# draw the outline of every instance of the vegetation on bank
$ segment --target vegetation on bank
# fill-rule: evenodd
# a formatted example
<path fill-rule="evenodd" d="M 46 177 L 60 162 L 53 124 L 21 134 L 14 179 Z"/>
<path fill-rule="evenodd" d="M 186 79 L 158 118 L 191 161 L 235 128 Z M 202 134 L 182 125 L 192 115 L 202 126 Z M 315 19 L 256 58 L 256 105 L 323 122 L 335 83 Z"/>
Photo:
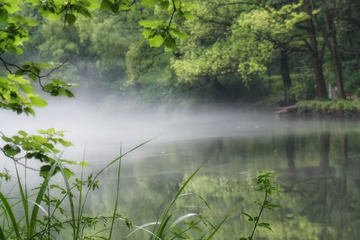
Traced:
<path fill-rule="evenodd" d="M 354 115 L 359 116 L 360 110 L 360 101 L 356 100 L 352 101 L 346 100 L 332 100 L 334 101 L 329 100 L 325 101 L 314 100 L 310 101 L 300 101 L 297 103 L 298 109 L 298 114 L 309 113 L 320 115 L 344 116 L 350 116 Z"/>

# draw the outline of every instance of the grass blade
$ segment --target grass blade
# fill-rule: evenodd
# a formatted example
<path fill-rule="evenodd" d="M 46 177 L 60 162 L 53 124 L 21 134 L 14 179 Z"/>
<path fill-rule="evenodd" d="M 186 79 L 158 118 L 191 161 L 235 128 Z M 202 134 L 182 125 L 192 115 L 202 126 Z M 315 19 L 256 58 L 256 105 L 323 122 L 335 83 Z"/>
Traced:
<path fill-rule="evenodd" d="M 0 227 L 0 240 L 6 240 L 5 235 L 3 233 L 1 226 Z"/>
<path fill-rule="evenodd" d="M 111 240 L 113 228 L 114 227 L 115 219 L 117 210 L 119 195 L 120 189 L 120 185 L 121 167 L 121 159 L 123 158 L 120 158 L 118 164 L 117 182 L 117 187 L 116 198 L 114 208 L 113 216 L 111 224 L 110 231 L 108 239 Z M 122 147 L 120 147 L 120 157 L 122 154 Z"/>
<path fill-rule="evenodd" d="M 16 219 L 14 215 L 11 207 L 4 195 L 0 192 L 0 199 L 3 203 L 4 207 L 5 207 L 8 214 L 12 223 L 16 236 L 20 239 L 20 235 L 17 222 L 16 223 Z"/>
<path fill-rule="evenodd" d="M 241 201 L 237 206 L 230 211 L 227 215 L 215 228 L 215 229 L 212 233 L 207 239 L 208 240 L 212 239 L 213 236 L 217 233 L 219 229 L 226 220 L 237 208 L 240 205 Z"/>
<path fill-rule="evenodd" d="M 71 220 L 73 227 L 72 226 L 73 232 L 73 238 L 76 239 L 77 239 L 76 231 L 76 227 L 75 208 L 73 200 L 73 196 L 71 192 L 71 188 L 67 177 L 63 167 L 61 163 L 60 162 L 61 154 L 59 157 L 55 156 L 54 157 L 55 160 L 62 174 L 66 188 L 66 191 L 68 198 L 69 201 L 71 214 L 72 220 Z M 55 163 L 54 165 L 56 165 Z"/>
<path fill-rule="evenodd" d="M 29 236 L 32 237 L 36 228 L 37 219 L 39 210 L 40 202 L 41 204 L 44 195 L 46 191 L 47 185 L 50 180 L 51 177 L 54 173 L 57 166 L 57 164 L 53 164 L 50 169 L 48 177 L 45 179 L 44 179 L 43 183 L 42 183 L 36 198 L 35 203 L 36 203 L 32 211 L 30 221 Z"/>

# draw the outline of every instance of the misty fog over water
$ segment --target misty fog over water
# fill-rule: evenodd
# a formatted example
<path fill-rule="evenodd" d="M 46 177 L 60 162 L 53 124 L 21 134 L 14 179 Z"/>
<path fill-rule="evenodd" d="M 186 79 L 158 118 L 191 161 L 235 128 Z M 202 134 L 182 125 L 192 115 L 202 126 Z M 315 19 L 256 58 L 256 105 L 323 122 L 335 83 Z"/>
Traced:
<path fill-rule="evenodd" d="M 209 202 L 214 212 L 204 212 L 216 224 L 235 206 L 242 201 L 238 211 L 224 224 L 223 239 L 231 239 L 251 230 L 251 224 L 247 224 L 240 212 L 244 210 L 254 212 L 258 211 L 252 201 L 260 199 L 254 188 L 253 182 L 259 170 L 279 172 L 276 183 L 284 192 L 271 197 L 273 202 L 282 206 L 278 211 L 265 213 L 265 219 L 272 224 L 274 233 L 261 230 L 258 235 L 266 239 L 289 239 L 296 236 L 300 239 L 335 239 L 324 235 L 353 237 L 355 226 L 348 229 L 340 227 L 359 217 L 358 205 L 353 203 L 359 195 L 360 151 L 357 144 L 360 130 L 358 122 L 345 120 L 340 121 L 306 120 L 298 119 L 278 121 L 273 113 L 248 112 L 236 109 L 228 109 L 165 112 L 138 111 L 128 112 L 104 112 L 84 102 L 79 99 L 51 99 L 47 108 L 36 110 L 36 117 L 17 116 L 14 112 L 1 112 L 0 129 L 6 136 L 11 136 L 21 129 L 35 135 L 37 130 L 53 127 L 57 130 L 69 130 L 63 138 L 75 144 L 64 151 L 62 158 L 74 161 L 82 161 L 85 151 L 85 160 L 91 165 L 84 170 L 86 174 L 95 173 L 119 155 L 121 147 L 123 153 L 148 140 L 153 140 L 126 156 L 123 160 L 120 205 L 120 212 L 138 225 L 153 221 L 161 206 L 175 195 L 181 183 L 207 159 L 212 156 L 187 188 L 187 192 L 193 192 L 200 195 Z M 89 201 L 86 212 L 93 215 L 108 213 L 113 206 L 114 184 L 117 176 L 115 168 L 109 168 L 103 174 L 100 180 L 100 188 Z M 1 167 L 12 169 L 12 162 L 1 155 Z M 81 168 L 69 166 L 79 176 Z M 36 185 L 35 180 L 41 178 L 32 178 L 31 184 Z M 341 217 L 334 219 L 330 217 L 336 214 Z M 62 181 L 60 176 L 53 181 Z M 239 222 L 243 227 L 238 229 Z M 194 211 L 204 211 L 200 208 Z M 144 235 L 137 238 L 144 239 Z"/>
<path fill-rule="evenodd" d="M 12 136 L 20 130 L 24 130 L 30 134 L 37 134 L 37 130 L 54 127 L 57 131 L 66 130 L 64 138 L 75 145 L 64 152 L 65 156 L 76 151 L 76 158 L 81 158 L 85 147 L 90 156 L 94 150 L 102 154 L 112 152 L 118 153 L 119 147 L 130 148 L 152 139 L 151 143 L 222 137 L 239 136 L 245 137 L 249 135 L 266 135 L 271 133 L 275 126 L 275 116 L 271 114 L 250 113 L 239 110 L 220 109 L 212 110 L 161 112 L 152 112 L 148 110 L 141 111 L 115 112 L 104 112 L 80 99 L 61 99 L 48 99 L 49 106 L 42 108 L 36 108 L 36 117 L 16 114 L 10 111 L 4 111 L 0 120 L 0 130 L 7 136 Z"/>

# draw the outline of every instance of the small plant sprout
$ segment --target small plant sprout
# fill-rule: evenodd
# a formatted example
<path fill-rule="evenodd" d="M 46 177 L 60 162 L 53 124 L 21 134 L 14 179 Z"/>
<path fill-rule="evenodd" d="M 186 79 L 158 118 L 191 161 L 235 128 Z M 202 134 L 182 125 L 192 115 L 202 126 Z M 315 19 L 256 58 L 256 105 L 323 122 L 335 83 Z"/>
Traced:
<path fill-rule="evenodd" d="M 247 238 L 240 238 L 240 240 L 252 240 L 257 227 L 262 227 L 266 228 L 271 231 L 273 231 L 272 230 L 269 223 L 263 222 L 259 222 L 264 209 L 268 209 L 272 211 L 274 211 L 274 209 L 279 207 L 278 205 L 269 203 L 268 198 L 268 196 L 272 194 L 272 192 L 282 192 L 274 186 L 272 184 L 270 181 L 270 178 L 274 178 L 275 172 L 271 173 L 264 173 L 261 171 L 259 171 L 260 175 L 257 178 L 257 187 L 258 185 L 257 191 L 261 191 L 264 192 L 264 199 L 262 203 L 260 202 L 255 201 L 254 203 L 258 204 L 260 206 L 260 210 L 258 215 L 253 217 L 249 214 L 245 212 L 241 213 L 248 217 L 248 221 L 253 223 L 254 226 L 251 235 Z"/>

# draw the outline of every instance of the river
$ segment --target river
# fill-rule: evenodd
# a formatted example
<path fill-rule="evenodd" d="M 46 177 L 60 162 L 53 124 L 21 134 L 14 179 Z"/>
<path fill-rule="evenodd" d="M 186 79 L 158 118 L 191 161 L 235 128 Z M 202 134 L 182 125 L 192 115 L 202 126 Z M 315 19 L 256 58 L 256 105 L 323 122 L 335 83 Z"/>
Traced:
<path fill-rule="evenodd" d="M 81 162 L 83 157 L 91 166 L 84 169 L 85 174 L 98 171 L 118 155 L 120 150 L 124 153 L 137 145 L 154 137 L 152 141 L 125 156 L 122 160 L 120 196 L 118 213 L 132 221 L 133 225 L 140 225 L 157 220 L 159 214 L 166 204 L 171 200 L 188 177 L 202 164 L 208 160 L 183 191 L 194 194 L 179 199 L 174 209 L 182 209 L 174 214 L 200 213 L 215 225 L 223 220 L 231 210 L 238 206 L 229 216 L 214 239 L 237 239 L 250 236 L 253 226 L 241 212 L 244 211 L 254 216 L 260 211 L 259 206 L 253 201 L 262 201 L 263 193 L 256 191 L 256 178 L 260 171 L 278 173 L 272 181 L 283 193 L 272 193 L 268 201 L 281 206 L 274 211 L 264 210 L 261 220 L 271 224 L 272 232 L 264 228 L 259 228 L 255 234 L 253 239 L 359 239 L 360 217 L 360 129 L 358 121 L 346 120 L 311 120 L 297 119 L 280 121 L 272 114 L 233 112 L 221 111 L 213 114 L 202 112 L 191 114 L 178 113 L 170 117 L 133 114 L 131 118 L 120 115 L 110 117 L 96 113 L 58 112 L 48 113 L 40 113 L 36 119 L 14 118 L 10 126 L 8 121 L 1 122 L 1 126 L 6 126 L 6 134 L 13 134 L 16 129 L 29 131 L 54 126 L 61 130 L 66 129 L 70 130 L 68 137 L 75 145 L 64 152 L 64 158 Z M 114 206 L 117 177 L 117 164 L 104 171 L 99 179 L 100 188 L 90 195 L 85 212 L 87 216 L 109 215 Z M 117 239 L 130 233 L 121 221 L 116 229 Z M 131 239 L 146 239 L 150 237 L 148 233 L 140 232 Z M 11 168 L 11 162 L 1 157 L 1 161 Z M 80 168 L 75 166 L 74 170 L 79 178 Z M 198 196 L 201 196 L 211 208 L 212 212 Z M 61 178 L 57 177 L 54 181 L 61 184 Z M 2 191 L 10 189 L 2 186 Z M 194 232 L 198 237 L 202 234 Z"/>

